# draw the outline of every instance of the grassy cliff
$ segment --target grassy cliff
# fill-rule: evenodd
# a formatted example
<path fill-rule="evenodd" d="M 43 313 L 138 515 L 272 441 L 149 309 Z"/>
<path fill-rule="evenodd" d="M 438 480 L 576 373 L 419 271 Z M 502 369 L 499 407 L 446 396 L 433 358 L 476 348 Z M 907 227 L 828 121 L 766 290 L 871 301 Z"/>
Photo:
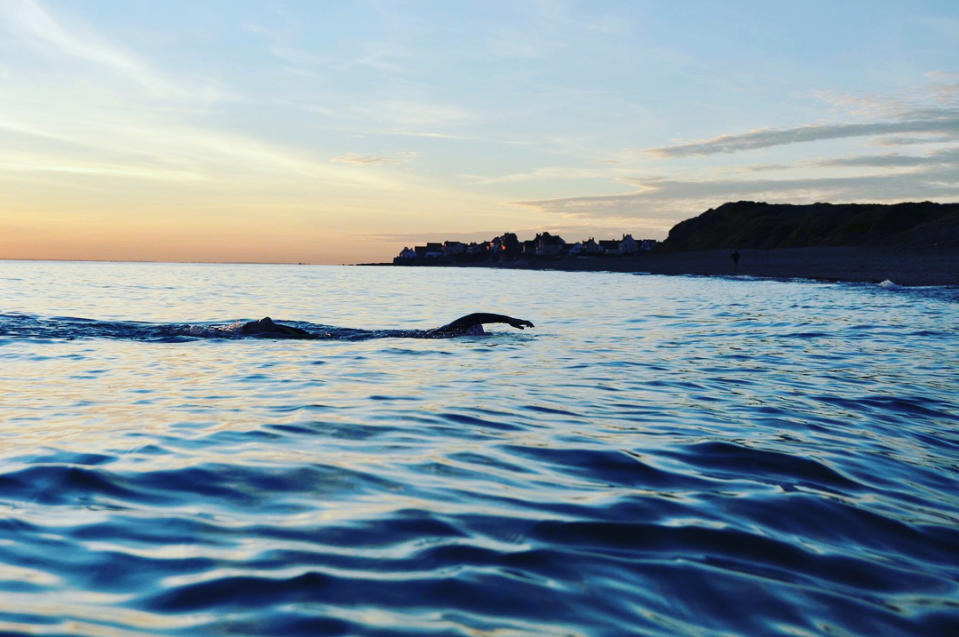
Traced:
<path fill-rule="evenodd" d="M 959 248 L 959 203 L 940 204 L 929 202 L 891 204 L 837 204 L 819 203 L 806 205 L 770 204 L 759 202 L 740 201 L 727 203 L 678 224 L 671 229 L 662 249 L 668 251 L 677 251 L 746 248 L 759 249 L 817 246 L 892 246 L 917 249 L 933 247 Z"/>

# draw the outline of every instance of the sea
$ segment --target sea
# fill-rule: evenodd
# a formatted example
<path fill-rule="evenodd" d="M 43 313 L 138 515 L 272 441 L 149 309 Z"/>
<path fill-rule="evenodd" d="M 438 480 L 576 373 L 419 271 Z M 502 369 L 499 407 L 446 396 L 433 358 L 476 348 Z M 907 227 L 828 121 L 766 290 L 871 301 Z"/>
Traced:
<path fill-rule="evenodd" d="M 959 288 L 638 274 L 441 268 L 0 261 L 0 635 L 790 635 L 958 635 L 959 612 Z M 424 331 L 471 312 L 496 312 L 532 321 L 531 330 L 492 324 L 484 335 L 426 339 Z M 264 316 L 314 332 L 315 341 L 246 336 L 236 327 Z"/>

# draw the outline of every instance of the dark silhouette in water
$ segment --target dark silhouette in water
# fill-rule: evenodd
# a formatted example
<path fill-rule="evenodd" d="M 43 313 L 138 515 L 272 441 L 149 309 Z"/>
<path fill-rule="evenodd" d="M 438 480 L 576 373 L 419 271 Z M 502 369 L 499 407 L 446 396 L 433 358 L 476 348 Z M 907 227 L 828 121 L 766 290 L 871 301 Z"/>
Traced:
<path fill-rule="evenodd" d="M 534 326 L 533 322 L 504 315 L 486 313 L 473 313 L 459 318 L 443 326 L 429 330 L 404 330 L 390 331 L 384 335 L 431 338 L 429 337 L 449 337 L 465 335 L 479 335 L 485 333 L 481 325 L 489 323 L 506 323 L 517 329 Z M 245 324 L 239 329 L 242 334 L 274 338 L 313 339 L 322 338 L 326 335 L 317 334 L 295 327 L 274 322 L 270 317 L 265 317 L 257 321 L 252 321 Z"/>
<path fill-rule="evenodd" d="M 734 272 L 738 272 L 738 267 L 740 259 L 740 254 L 737 248 L 731 255 L 734 267 Z"/>
<path fill-rule="evenodd" d="M 241 327 L 240 332 L 244 334 L 271 336 L 279 338 L 311 338 L 315 336 L 303 329 L 276 323 L 269 317 L 265 317 L 257 321 L 252 321 L 245 324 Z"/>
<path fill-rule="evenodd" d="M 534 327 L 532 322 L 503 315 L 486 313 L 474 313 L 461 317 L 450 323 L 433 330 L 427 330 L 430 335 L 447 335 L 480 334 L 484 333 L 482 325 L 489 323 L 506 323 L 517 329 L 521 330 L 527 327 Z"/>

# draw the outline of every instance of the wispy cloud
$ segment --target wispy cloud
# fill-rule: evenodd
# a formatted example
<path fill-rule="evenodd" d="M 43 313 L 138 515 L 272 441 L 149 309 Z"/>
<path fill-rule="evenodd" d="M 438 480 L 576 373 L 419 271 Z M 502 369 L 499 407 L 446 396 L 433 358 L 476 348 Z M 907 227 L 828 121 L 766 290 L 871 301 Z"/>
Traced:
<path fill-rule="evenodd" d="M 287 71 L 309 76 L 316 76 L 326 71 L 347 72 L 364 69 L 395 75 L 404 75 L 410 72 L 410 68 L 403 62 L 408 62 L 411 56 L 406 48 L 394 42 L 384 41 L 371 41 L 354 43 L 358 51 L 343 51 L 337 56 L 313 54 L 299 46 L 289 29 L 284 30 L 251 23 L 243 26 L 243 30 L 261 37 L 266 43 L 268 53 L 287 65 Z"/>
<path fill-rule="evenodd" d="M 463 176 L 477 184 L 485 185 L 539 181 L 552 181 L 575 180 L 602 178 L 609 176 L 609 170 L 571 167 L 543 167 L 529 171 L 495 176 L 465 175 Z"/>
<path fill-rule="evenodd" d="M 337 156 L 330 160 L 334 163 L 347 164 L 363 166 L 377 166 L 395 163 L 393 159 L 389 157 L 374 155 L 367 155 L 348 153 L 348 154 Z"/>
<path fill-rule="evenodd" d="M 408 188 L 404 182 L 363 169 L 359 162 L 339 162 L 347 165 L 336 166 L 306 153 L 244 135 L 189 127 L 169 123 L 146 125 L 139 120 L 114 118 L 107 129 L 101 121 L 91 121 L 87 127 L 68 126 L 70 134 L 55 127 L 49 129 L 9 120 L 0 120 L 0 141 L 5 134 L 13 142 L 11 135 L 49 142 L 43 153 L 15 151 L 10 143 L 0 149 L 0 165 L 6 173 L 41 172 L 57 172 L 77 175 L 165 180 L 220 182 L 235 180 L 237 175 L 256 176 L 257 180 L 277 181 L 307 178 L 340 186 L 360 186 L 366 189 L 403 191 Z"/>
<path fill-rule="evenodd" d="M 947 136 L 933 136 L 917 137 L 905 135 L 894 135 L 892 136 L 882 137 L 871 141 L 871 143 L 881 146 L 888 146 L 890 147 L 899 146 L 938 144 L 951 141 Z"/>
<path fill-rule="evenodd" d="M 409 152 L 391 156 L 385 155 L 362 154 L 356 153 L 348 153 L 331 158 L 331 161 L 335 163 L 355 165 L 360 166 L 374 166 L 393 165 L 408 162 L 418 154 L 414 152 Z"/>
<path fill-rule="evenodd" d="M 0 14 L 22 34 L 59 53 L 109 70 L 141 86 L 155 96 L 166 97 L 182 97 L 184 91 L 134 55 L 102 40 L 93 34 L 84 32 L 76 25 L 66 26 L 33 0 L 13 0 L 0 6 Z"/>
<path fill-rule="evenodd" d="M 840 177 L 818 177 L 783 179 L 740 179 L 701 181 L 674 179 L 632 180 L 639 190 L 624 194 L 550 199 L 518 202 L 542 212 L 595 219 L 612 217 L 681 219 L 728 200 L 741 199 L 755 199 L 801 203 L 817 201 L 893 201 L 954 198 L 959 196 L 959 158 L 945 158 L 926 169 L 889 174 Z"/>
<path fill-rule="evenodd" d="M 402 128 L 415 129 L 427 126 L 434 128 L 442 128 L 464 122 L 470 118 L 470 113 L 461 107 L 422 100 L 402 99 L 386 99 L 368 107 L 370 111 L 369 115 Z"/>
<path fill-rule="evenodd" d="M 651 149 L 646 152 L 661 157 L 677 157 L 710 155 L 720 153 L 728 153 L 821 140 L 901 134 L 935 134 L 947 139 L 959 139 L 959 109 L 928 109 L 922 113 L 927 117 L 885 122 L 846 124 L 812 125 L 783 129 L 763 129 L 735 135 L 725 135 L 698 141 Z"/>
<path fill-rule="evenodd" d="M 189 181 L 204 181 L 207 177 L 195 171 L 166 168 L 157 165 L 133 164 L 128 162 L 112 163 L 65 155 L 40 155 L 25 153 L 13 153 L 0 151 L 0 169 L 6 177 L 13 174 L 48 173 L 58 173 L 64 175 L 117 178 L 180 182 Z"/>
<path fill-rule="evenodd" d="M 724 159 L 721 165 L 699 166 L 696 179 L 682 166 L 667 177 L 624 178 L 621 173 L 608 175 L 609 179 L 632 185 L 631 192 L 534 200 L 519 202 L 540 212 L 571 218 L 598 221 L 612 219 L 657 219 L 677 221 L 728 200 L 746 199 L 793 202 L 836 201 L 896 201 L 922 199 L 948 200 L 959 196 L 959 107 L 954 90 L 959 74 L 937 72 L 924 76 L 931 82 L 910 95 L 862 96 L 827 94 L 818 96 L 843 111 L 852 121 L 774 129 L 762 129 L 653 148 L 640 152 L 626 150 L 611 158 L 621 165 L 638 164 L 661 171 L 666 165 L 649 163 L 658 159 L 702 157 L 820 141 L 859 138 L 885 145 L 938 145 L 924 153 L 861 154 L 816 159 L 800 155 L 796 150 L 792 161 L 738 166 Z M 783 178 L 756 178 L 763 172 L 783 172 Z"/>
<path fill-rule="evenodd" d="M 362 135 L 383 135 L 485 142 L 492 141 L 487 137 L 460 134 L 461 126 L 472 122 L 475 118 L 470 111 L 455 105 L 416 99 L 378 99 L 367 97 L 361 100 L 350 101 L 344 98 L 326 103 L 315 100 L 307 102 L 292 100 L 287 102 L 288 106 L 310 113 L 320 115 L 338 130 L 351 132 Z"/>
<path fill-rule="evenodd" d="M 846 167 L 875 167 L 879 168 L 924 166 L 950 164 L 959 164 L 959 147 L 955 147 L 928 153 L 922 156 L 894 154 L 872 155 L 822 160 L 814 163 L 819 166 Z"/>
<path fill-rule="evenodd" d="M 767 128 L 645 149 L 646 154 L 662 158 L 676 158 L 724 154 L 819 141 L 854 138 L 878 138 L 880 142 L 887 140 L 892 144 L 924 140 L 918 143 L 944 142 L 959 139 L 959 74 L 945 71 L 933 71 L 925 74 L 926 83 L 885 94 L 856 94 L 831 91 L 814 91 L 813 96 L 831 105 L 838 114 L 855 121 L 823 124 L 815 124 L 786 128 Z"/>

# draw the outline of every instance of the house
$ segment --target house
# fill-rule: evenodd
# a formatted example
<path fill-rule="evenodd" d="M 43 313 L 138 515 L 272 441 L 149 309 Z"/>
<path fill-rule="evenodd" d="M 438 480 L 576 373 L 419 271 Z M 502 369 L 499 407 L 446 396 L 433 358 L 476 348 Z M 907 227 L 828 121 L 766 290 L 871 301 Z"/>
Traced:
<path fill-rule="evenodd" d="M 629 234 L 624 234 L 618 246 L 617 253 L 621 255 L 634 254 L 639 251 L 639 243 Z"/>
<path fill-rule="evenodd" d="M 647 252 L 650 251 L 658 245 L 659 241 L 652 239 L 644 239 L 640 241 L 640 249 Z"/>
<path fill-rule="evenodd" d="M 515 233 L 505 233 L 495 239 L 498 240 L 503 252 L 511 256 L 519 254 L 521 251 L 521 245 Z"/>
<path fill-rule="evenodd" d="M 445 241 L 443 245 L 443 255 L 449 257 L 455 257 L 464 254 L 466 251 L 466 245 L 458 241 Z"/>
<path fill-rule="evenodd" d="M 548 232 L 544 232 L 536 235 L 535 242 L 535 252 L 536 256 L 554 256 L 563 253 L 565 249 L 566 243 L 559 235 L 552 235 Z"/>
<path fill-rule="evenodd" d="M 443 244 L 434 242 L 428 242 L 425 247 L 424 258 L 430 259 L 433 258 L 439 258 L 443 256 Z"/>
<path fill-rule="evenodd" d="M 404 247 L 396 258 L 396 259 L 403 260 L 407 261 L 416 259 L 417 255 L 416 251 L 408 247 Z"/>
<path fill-rule="evenodd" d="M 601 249 L 603 254 L 616 254 L 618 253 L 620 241 L 616 240 L 600 240 L 598 243 Z"/>
<path fill-rule="evenodd" d="M 602 254 L 603 250 L 599 244 L 592 237 L 587 240 L 583 244 L 585 254 L 593 256 Z"/>

